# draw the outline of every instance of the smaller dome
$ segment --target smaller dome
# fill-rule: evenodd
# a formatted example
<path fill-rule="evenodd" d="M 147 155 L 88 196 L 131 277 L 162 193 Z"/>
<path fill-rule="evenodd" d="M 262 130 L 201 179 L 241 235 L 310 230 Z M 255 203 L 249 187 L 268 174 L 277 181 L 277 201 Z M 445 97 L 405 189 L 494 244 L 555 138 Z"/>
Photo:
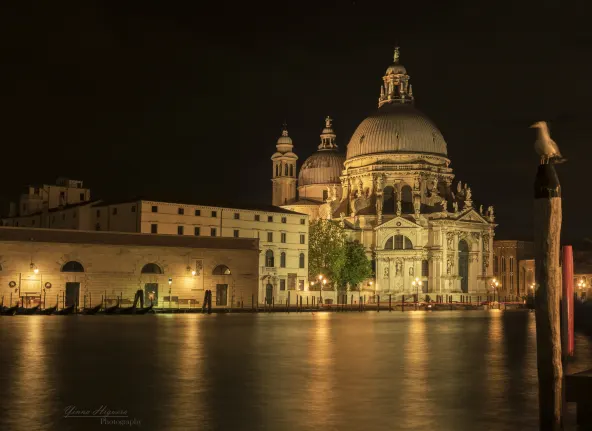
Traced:
<path fill-rule="evenodd" d="M 385 75 L 396 74 L 403 74 L 403 75 L 407 73 L 406 69 L 402 64 L 398 63 L 393 64 L 387 68 Z"/>
<path fill-rule="evenodd" d="M 292 139 L 288 136 L 280 136 L 277 142 L 278 145 L 283 145 L 281 144 L 288 145 L 293 145 Z"/>
<path fill-rule="evenodd" d="M 340 176 L 342 172 L 345 159 L 345 155 L 333 150 L 319 150 L 305 160 L 300 170 L 298 178 L 298 186 L 304 186 L 316 184 L 340 184 Z"/>

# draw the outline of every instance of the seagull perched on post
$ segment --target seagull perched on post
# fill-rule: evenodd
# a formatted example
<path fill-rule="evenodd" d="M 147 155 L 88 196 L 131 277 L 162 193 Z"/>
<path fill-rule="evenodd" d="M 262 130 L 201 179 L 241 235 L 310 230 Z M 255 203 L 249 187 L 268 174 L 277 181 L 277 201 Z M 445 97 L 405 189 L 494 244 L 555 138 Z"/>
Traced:
<path fill-rule="evenodd" d="M 547 124 L 545 121 L 539 121 L 530 126 L 530 128 L 537 128 L 537 139 L 534 145 L 535 150 L 541 158 L 541 164 L 556 164 L 565 162 L 566 160 L 561 154 L 557 145 L 551 138 Z"/>

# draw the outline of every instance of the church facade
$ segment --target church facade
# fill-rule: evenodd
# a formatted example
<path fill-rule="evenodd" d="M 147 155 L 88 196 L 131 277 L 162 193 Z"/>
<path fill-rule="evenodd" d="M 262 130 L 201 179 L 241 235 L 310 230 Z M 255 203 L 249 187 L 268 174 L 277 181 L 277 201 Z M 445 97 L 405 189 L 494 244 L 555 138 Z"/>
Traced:
<path fill-rule="evenodd" d="M 394 63 L 387 68 L 381 85 L 377 111 L 362 121 L 349 141 L 345 155 L 339 152 L 331 119 L 327 117 L 318 150 L 303 163 L 297 175 L 295 169 L 296 156 L 286 127 L 277 143 L 277 151 L 274 155 L 273 202 L 287 209 L 309 215 L 311 219 L 322 218 L 338 221 L 346 230 L 349 238 L 362 242 L 374 263 L 375 277 L 359 286 L 370 294 L 486 294 L 490 289 L 489 283 L 493 276 L 493 243 L 495 222 L 493 206 L 477 205 L 470 187 L 455 178 L 447 152 L 447 145 L 441 133 L 429 118 L 416 109 L 410 77 L 400 61 L 399 50 L 395 49 Z"/>

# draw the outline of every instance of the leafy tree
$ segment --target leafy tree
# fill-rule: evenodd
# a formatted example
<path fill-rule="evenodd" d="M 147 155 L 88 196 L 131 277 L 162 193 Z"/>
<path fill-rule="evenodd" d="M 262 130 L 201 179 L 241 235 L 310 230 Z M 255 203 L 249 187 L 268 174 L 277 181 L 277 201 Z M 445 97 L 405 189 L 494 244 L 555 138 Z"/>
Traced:
<path fill-rule="evenodd" d="M 346 261 L 345 231 L 337 222 L 322 219 L 318 219 L 310 223 L 309 230 L 309 276 L 311 280 L 316 278 L 320 273 L 328 278 L 329 282 L 333 283 L 337 285 L 341 284 L 340 279 L 343 267 Z"/>
<path fill-rule="evenodd" d="M 372 276 L 372 265 L 366 254 L 366 252 L 362 244 L 357 241 L 346 241 L 345 246 L 345 256 L 346 254 L 345 264 L 341 271 L 340 282 L 340 286 L 343 290 L 348 284 L 352 287 L 355 287 L 366 279 Z"/>

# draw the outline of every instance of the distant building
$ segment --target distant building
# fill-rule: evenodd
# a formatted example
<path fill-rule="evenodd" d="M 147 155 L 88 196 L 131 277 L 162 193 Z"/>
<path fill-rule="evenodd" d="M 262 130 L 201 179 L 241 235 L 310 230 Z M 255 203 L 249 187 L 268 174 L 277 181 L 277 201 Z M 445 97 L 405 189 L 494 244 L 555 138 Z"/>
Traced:
<path fill-rule="evenodd" d="M 5 305 L 14 304 L 21 298 L 31 307 L 44 300 L 48 308 L 58 303 L 60 307 L 77 304 L 81 307 L 100 304 L 102 299 L 106 299 L 106 305 L 115 305 L 119 297 L 121 306 L 129 306 L 137 290 L 144 291 L 145 303 L 160 307 L 202 307 L 205 290 L 212 290 L 212 307 L 234 307 L 241 301 L 250 306 L 252 297 L 258 295 L 257 268 L 259 249 L 257 239 L 151 235 L 145 234 L 0 227 L 0 292 Z"/>
<path fill-rule="evenodd" d="M 83 187 L 82 181 L 58 178 L 55 185 L 32 185 L 27 188 L 27 192 L 21 195 L 18 204 L 11 203 L 9 217 L 26 216 L 61 207 L 90 201 L 90 190 Z"/>
<path fill-rule="evenodd" d="M 74 190 L 83 190 L 78 187 L 72 187 L 64 192 L 65 204 L 59 206 L 60 200 L 50 199 L 46 206 L 34 206 L 41 209 L 36 212 L 28 211 L 2 219 L 2 225 L 15 227 L 120 232 L 183 236 L 241 238 L 258 239 L 261 249 L 258 266 L 259 282 L 258 299 L 270 302 L 285 303 L 289 291 L 308 292 L 308 216 L 275 206 L 265 205 L 227 207 L 204 205 L 195 205 L 138 199 L 116 202 L 81 200 L 85 196 L 90 197 L 90 190 L 86 189 L 76 197 L 79 201 L 72 203 Z M 44 186 L 50 196 L 61 196 L 61 186 Z M 37 191 L 34 187 L 30 187 L 34 202 Z M 72 186 L 81 186 L 83 182 L 74 182 Z M 294 292 L 291 296 L 293 303 L 296 296 Z M 331 294 L 323 295 L 331 299 Z"/>
<path fill-rule="evenodd" d="M 534 243 L 529 241 L 507 240 L 494 240 L 493 245 L 493 275 L 502 285 L 501 290 L 507 294 L 520 296 L 528 293 L 527 291 L 530 269 L 527 264 L 519 265 L 520 261 L 534 258 Z"/>

